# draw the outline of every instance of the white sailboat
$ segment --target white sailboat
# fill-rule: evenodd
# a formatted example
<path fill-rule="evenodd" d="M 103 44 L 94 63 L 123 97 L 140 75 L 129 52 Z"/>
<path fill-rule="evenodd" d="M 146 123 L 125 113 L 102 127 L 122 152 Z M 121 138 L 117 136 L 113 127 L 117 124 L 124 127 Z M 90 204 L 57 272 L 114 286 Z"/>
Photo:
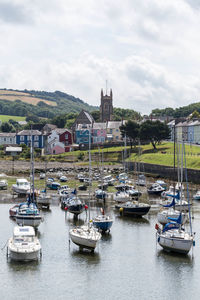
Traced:
<path fill-rule="evenodd" d="M 41 251 L 41 247 L 40 243 L 38 239 L 35 235 L 35 231 L 33 227 L 27 226 L 15 226 L 14 229 L 13 233 L 13 237 L 10 238 L 8 242 L 8 255 L 11 260 L 20 261 L 29 261 L 36 260 L 39 258 Z"/>
<path fill-rule="evenodd" d="M 168 218 L 171 222 L 167 223 L 164 227 L 162 230 L 156 223 L 157 235 L 157 239 L 159 244 L 164 250 L 169 251 L 185 254 L 187 254 L 190 250 L 193 244 L 194 240 L 194 234 L 192 231 L 191 217 L 190 210 L 190 206 L 189 209 L 189 215 L 190 227 L 190 231 L 188 232 L 183 228 L 182 213 L 181 211 L 178 218 L 172 218 L 168 217 Z M 182 151 L 181 170 L 181 184 L 183 180 L 183 150 L 185 154 L 184 144 L 182 142 Z M 186 181 L 187 183 L 187 173 L 186 164 L 185 162 L 185 167 Z M 189 194 L 188 189 L 187 187 L 188 200 L 189 202 Z M 182 193 L 182 184 L 180 185 L 180 189 Z M 181 203 L 181 198 L 180 201 Z"/>
<path fill-rule="evenodd" d="M 90 250 L 93 252 L 95 249 L 98 242 L 101 238 L 101 234 L 93 227 L 91 222 L 90 221 L 90 202 L 91 186 L 89 183 L 89 220 L 88 224 L 70 229 L 69 234 L 70 237 L 73 243 L 77 245 L 81 250 L 85 248 Z M 90 127 L 89 130 L 89 182 L 91 182 L 91 151 L 90 153 L 91 136 Z"/>
<path fill-rule="evenodd" d="M 32 182 L 31 188 L 26 202 L 20 204 L 16 214 L 15 217 L 16 221 L 18 225 L 38 227 L 42 221 L 42 217 L 39 210 L 37 206 L 36 197 L 36 192 L 34 186 L 34 165 L 33 146 L 33 142 L 32 133 L 31 136 L 31 173 L 30 175 Z"/>

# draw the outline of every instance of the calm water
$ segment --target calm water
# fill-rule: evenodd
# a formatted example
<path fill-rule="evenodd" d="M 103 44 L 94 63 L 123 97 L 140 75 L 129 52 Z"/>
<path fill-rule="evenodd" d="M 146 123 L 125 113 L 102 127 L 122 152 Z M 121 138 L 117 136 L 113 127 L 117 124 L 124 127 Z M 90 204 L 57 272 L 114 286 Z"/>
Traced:
<path fill-rule="evenodd" d="M 71 244 L 69 249 L 68 235 L 69 229 L 73 222 L 73 218 L 69 216 L 65 217 L 65 213 L 57 206 L 51 206 L 51 212 L 44 212 L 44 221 L 39 228 L 38 234 L 43 250 L 42 260 L 37 263 L 20 264 L 7 261 L 6 256 L 6 249 L 1 251 L 0 260 L 0 299 L 125 299 L 200 299 L 200 248 L 199 244 L 200 238 L 200 213 L 196 212 L 193 226 L 196 233 L 196 245 L 194 249 L 194 256 L 192 260 L 192 252 L 187 256 L 170 255 L 163 252 L 158 245 L 156 247 L 155 230 L 156 214 L 152 213 L 142 220 L 118 217 L 117 211 L 113 213 L 115 220 L 110 235 L 104 235 L 93 255 L 88 252 L 80 253 L 76 245 Z M 0 210 L 1 227 L 0 232 L 0 246 L 3 247 L 6 241 L 12 234 L 12 229 L 15 224 L 8 216 L 8 210 L 11 205 L 1 203 Z M 96 214 L 97 209 L 93 208 L 92 214 Z M 85 215 L 80 217 L 83 223 Z"/>

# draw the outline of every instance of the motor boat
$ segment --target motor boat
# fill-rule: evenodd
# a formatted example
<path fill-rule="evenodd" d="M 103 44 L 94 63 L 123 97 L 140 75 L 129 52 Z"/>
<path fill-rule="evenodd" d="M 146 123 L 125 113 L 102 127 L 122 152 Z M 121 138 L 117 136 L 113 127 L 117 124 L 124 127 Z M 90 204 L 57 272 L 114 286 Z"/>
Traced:
<path fill-rule="evenodd" d="M 31 187 L 30 186 L 30 182 L 27 181 L 27 179 L 21 178 L 20 178 L 16 180 L 16 184 L 13 184 L 12 187 L 13 192 L 17 193 L 18 194 L 25 195 L 29 192 Z"/>
<path fill-rule="evenodd" d="M 8 254 L 10 259 L 16 261 L 29 261 L 38 260 L 41 253 L 41 246 L 39 241 L 35 234 L 35 231 L 33 227 L 29 226 L 15 226 L 14 229 L 13 233 L 13 237 L 10 238 L 8 242 Z"/>
<path fill-rule="evenodd" d="M 95 198 L 101 200 L 103 199 L 104 201 L 105 199 L 107 195 L 107 194 L 104 190 L 100 189 L 99 189 L 95 191 Z"/>
<path fill-rule="evenodd" d="M 46 192 L 46 189 L 45 189 L 41 191 L 37 199 L 37 203 L 39 207 L 43 207 L 44 208 L 49 209 L 51 199 L 50 194 L 49 196 Z"/>
<path fill-rule="evenodd" d="M 123 183 L 125 184 L 120 184 L 115 186 L 115 187 L 117 191 L 126 191 L 134 188 L 134 186 L 129 184 L 127 184 Z"/>
<path fill-rule="evenodd" d="M 127 201 L 129 202 L 119 204 L 115 206 L 119 211 L 121 215 L 126 216 L 142 217 L 142 216 L 147 214 L 149 211 L 151 207 L 149 204 L 144 203 L 140 203 L 137 201 Z"/>
<path fill-rule="evenodd" d="M 7 189 L 8 185 L 8 184 L 7 180 L 2 179 L 1 181 L 0 179 L 0 189 Z"/>
<path fill-rule="evenodd" d="M 120 191 L 116 192 L 116 193 L 113 198 L 115 202 L 119 203 L 129 201 L 130 199 L 130 195 L 125 191 Z"/>
<path fill-rule="evenodd" d="M 113 186 L 115 181 L 115 179 L 110 175 L 105 176 L 103 178 L 103 182 L 108 184 L 109 186 Z"/>
<path fill-rule="evenodd" d="M 140 197 L 142 194 L 140 191 L 133 188 L 126 190 L 126 194 L 127 192 L 131 197 L 135 198 L 136 197 Z"/>
<path fill-rule="evenodd" d="M 108 186 L 108 183 L 107 182 L 103 182 L 103 183 L 98 185 L 99 190 L 100 189 L 107 190 Z"/>
<path fill-rule="evenodd" d="M 60 187 L 61 186 L 60 183 L 54 181 L 52 182 L 47 182 L 47 187 L 52 190 L 58 190 Z"/>
<path fill-rule="evenodd" d="M 66 176 L 65 177 L 64 175 L 60 177 L 60 181 L 62 182 L 66 182 L 68 180 Z"/>
<path fill-rule="evenodd" d="M 87 224 L 89 225 L 84 225 L 80 227 L 76 227 L 72 229 L 70 229 L 69 234 L 72 241 L 74 243 L 82 250 L 83 248 L 91 250 L 93 252 L 95 249 L 99 240 L 101 239 L 101 233 L 96 230 L 91 224 Z"/>
<path fill-rule="evenodd" d="M 120 173 L 117 177 L 118 180 L 120 181 L 124 181 L 128 179 L 128 175 L 125 173 Z"/>
<path fill-rule="evenodd" d="M 28 201 L 20 204 L 16 214 L 15 217 L 16 221 L 18 225 L 26 226 L 30 226 L 37 227 L 39 226 L 42 220 L 42 216 L 41 216 L 40 212 L 35 203 Z"/>
<path fill-rule="evenodd" d="M 146 180 L 145 175 L 141 174 L 139 174 L 138 177 L 137 181 L 136 179 L 136 184 L 140 186 L 145 186 L 146 184 Z"/>
<path fill-rule="evenodd" d="M 152 184 L 150 188 L 147 189 L 147 191 L 149 194 L 153 194 L 158 195 L 162 193 L 165 189 L 160 185 L 157 183 L 153 183 L 155 184 Z"/>
<path fill-rule="evenodd" d="M 45 179 L 46 178 L 46 174 L 44 173 L 40 173 L 40 179 Z"/>
<path fill-rule="evenodd" d="M 87 189 L 87 185 L 83 185 L 85 184 L 78 186 L 78 189 L 84 191 L 88 190 Z"/>
<path fill-rule="evenodd" d="M 155 183 L 159 184 L 161 186 L 166 190 L 167 186 L 166 182 L 162 180 L 157 180 Z"/>
<path fill-rule="evenodd" d="M 193 199 L 196 200 L 200 200 L 200 190 L 199 190 L 193 195 Z"/>

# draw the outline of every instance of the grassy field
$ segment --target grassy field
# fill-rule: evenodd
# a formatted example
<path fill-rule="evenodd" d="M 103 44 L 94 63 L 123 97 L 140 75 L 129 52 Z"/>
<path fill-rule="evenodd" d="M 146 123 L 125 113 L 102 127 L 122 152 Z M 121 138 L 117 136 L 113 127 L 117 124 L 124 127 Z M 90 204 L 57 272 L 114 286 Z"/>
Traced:
<path fill-rule="evenodd" d="M 131 154 L 127 160 L 130 161 L 136 161 L 140 160 L 142 162 L 146 163 L 162 165 L 169 166 L 173 166 L 174 162 L 174 154 L 173 147 L 174 147 L 173 143 L 163 143 L 157 147 L 157 151 L 153 150 L 151 145 L 148 145 L 142 146 L 141 156 L 135 153 L 131 153 Z M 200 147 L 192 145 L 193 146 L 187 145 L 185 145 L 185 154 L 187 167 L 193 169 L 200 169 Z M 176 166 L 177 164 L 177 153 L 181 153 L 181 145 L 180 147 L 176 147 Z M 179 156 L 180 161 L 181 159 L 180 154 Z"/>
<path fill-rule="evenodd" d="M 0 115 L 0 118 L 1 122 L 6 122 L 10 120 L 11 119 L 17 121 L 23 121 L 27 118 L 26 117 L 18 116 L 4 115 Z"/>
<path fill-rule="evenodd" d="M 130 162 L 140 161 L 146 163 L 162 165 L 169 166 L 173 166 L 174 162 L 174 147 L 173 143 L 168 142 L 164 142 L 157 146 L 157 150 L 154 150 L 151 144 L 141 146 L 140 155 L 139 154 L 139 148 L 137 147 L 133 148 L 131 152 L 130 147 L 127 147 L 127 157 L 126 161 L 132 161 Z M 193 169 L 200 169 L 200 146 L 191 145 L 185 145 L 185 151 L 186 157 L 187 167 Z M 73 151 L 75 152 L 64 153 L 60 155 L 55 156 L 51 156 L 51 160 L 61 160 L 75 162 L 80 164 L 87 165 L 88 161 L 88 151 Z M 110 148 L 105 148 L 100 150 L 103 154 L 104 163 L 107 164 L 122 163 L 122 150 L 126 149 L 123 147 L 112 147 Z M 93 165 L 98 164 L 100 158 L 98 149 L 91 150 Z M 181 154 L 181 145 L 178 150 L 177 145 L 176 150 L 176 158 L 177 156 L 177 151 Z M 82 163 L 80 158 L 82 154 Z"/>
<path fill-rule="evenodd" d="M 42 99 L 42 98 L 33 97 L 28 93 L 22 92 L 10 91 L 0 90 L 0 100 L 6 100 L 10 101 L 21 100 L 23 102 L 34 105 L 38 105 L 36 104 L 41 101 L 47 104 L 47 105 L 56 106 L 57 104 L 56 102 Z"/>

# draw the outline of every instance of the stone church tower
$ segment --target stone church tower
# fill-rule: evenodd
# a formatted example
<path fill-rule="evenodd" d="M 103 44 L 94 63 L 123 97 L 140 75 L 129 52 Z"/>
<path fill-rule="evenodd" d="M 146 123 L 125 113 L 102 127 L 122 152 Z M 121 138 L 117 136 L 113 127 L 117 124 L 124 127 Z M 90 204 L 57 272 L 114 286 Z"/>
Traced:
<path fill-rule="evenodd" d="M 110 96 L 106 95 L 103 95 L 103 89 L 101 89 L 101 97 L 100 114 L 100 121 L 103 122 L 110 121 L 112 120 L 113 112 L 113 98 L 112 89 L 110 89 Z"/>

